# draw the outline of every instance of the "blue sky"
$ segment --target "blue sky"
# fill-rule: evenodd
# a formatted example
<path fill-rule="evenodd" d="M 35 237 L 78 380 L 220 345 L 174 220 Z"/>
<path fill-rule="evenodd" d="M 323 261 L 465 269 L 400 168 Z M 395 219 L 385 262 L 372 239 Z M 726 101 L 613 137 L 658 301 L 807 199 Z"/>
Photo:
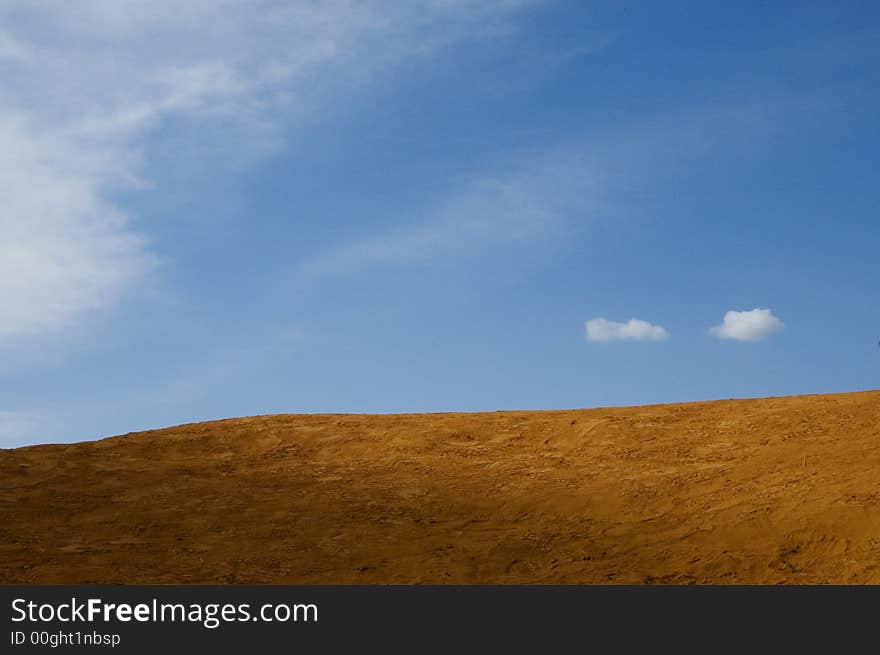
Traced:
<path fill-rule="evenodd" d="M 416 2 L 134 1 L 0 0 L 0 377 L 0 447 L 93 438 L 192 421 L 276 412 L 403 412 L 584 407 L 880 388 L 880 304 L 878 300 L 880 95 L 880 10 L 870 2 L 616 2 L 425 0 Z"/>

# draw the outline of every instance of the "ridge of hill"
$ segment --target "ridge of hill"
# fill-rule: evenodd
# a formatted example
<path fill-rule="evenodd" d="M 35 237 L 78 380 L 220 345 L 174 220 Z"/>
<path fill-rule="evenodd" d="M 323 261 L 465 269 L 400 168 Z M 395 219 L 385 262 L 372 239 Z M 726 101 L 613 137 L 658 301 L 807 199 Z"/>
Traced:
<path fill-rule="evenodd" d="M 248 584 L 533 583 L 880 583 L 880 391 L 858 393 L 575 410 L 405 415 L 274 415 L 198 423 L 87 442 L 0 450 L 0 583 Z"/>

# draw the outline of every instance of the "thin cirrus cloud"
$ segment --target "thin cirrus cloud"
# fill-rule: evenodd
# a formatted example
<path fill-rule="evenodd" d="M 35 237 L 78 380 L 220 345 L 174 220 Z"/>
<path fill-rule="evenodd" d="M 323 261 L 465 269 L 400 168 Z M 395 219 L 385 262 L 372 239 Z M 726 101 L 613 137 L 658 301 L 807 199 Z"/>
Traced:
<path fill-rule="evenodd" d="M 784 325 L 780 319 L 774 315 L 770 309 L 757 308 L 747 311 L 729 311 L 725 314 L 722 324 L 710 328 L 710 333 L 721 339 L 753 342 L 762 340 L 783 329 Z"/>
<path fill-rule="evenodd" d="M 83 0 L 72 4 L 43 0 L 7 0 L 0 5 L 0 73 L 3 101 L 0 111 L 0 293 L 0 340 L 59 332 L 115 302 L 149 274 L 159 260 L 148 240 L 149 226 L 135 225 L 128 213 L 109 198 L 120 189 L 149 186 L 143 164 L 150 151 L 152 135 L 170 118 L 189 118 L 193 130 L 224 125 L 226 160 L 248 160 L 281 147 L 281 122 L 316 113 L 334 92 L 324 80 L 334 80 L 335 88 L 362 87 L 391 66 L 416 56 L 428 56 L 461 40 L 491 38 L 508 30 L 521 10 L 541 0 L 515 0 L 391 3 L 382 0 L 307 2 L 227 0 L 221 9 L 210 0 Z"/>
<path fill-rule="evenodd" d="M 669 334 L 666 329 L 643 320 L 633 318 L 627 322 L 617 322 L 601 318 L 595 318 L 586 322 L 586 340 L 590 342 L 635 341 L 663 341 L 669 338 Z"/>
<path fill-rule="evenodd" d="M 544 239 L 557 239 L 575 230 L 579 220 L 594 214 L 603 202 L 602 176 L 595 162 L 567 151 L 552 151 L 520 157 L 515 161 L 497 166 L 496 170 L 473 177 L 459 188 L 450 190 L 449 198 L 427 212 L 425 218 L 331 248 L 303 261 L 298 270 L 311 275 L 346 275 L 377 267 L 401 265 L 410 262 L 426 262 L 438 258 L 464 254 L 477 247 L 482 251 L 496 247 L 523 245 L 533 246 Z"/>

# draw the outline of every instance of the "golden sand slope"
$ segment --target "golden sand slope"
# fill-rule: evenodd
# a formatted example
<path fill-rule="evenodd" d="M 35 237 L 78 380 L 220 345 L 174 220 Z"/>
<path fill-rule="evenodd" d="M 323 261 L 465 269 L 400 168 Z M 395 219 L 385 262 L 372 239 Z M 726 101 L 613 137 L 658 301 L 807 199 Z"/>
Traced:
<path fill-rule="evenodd" d="M 880 391 L 852 394 L 570 411 L 374 416 L 348 415 L 285 415 L 226 420 L 134 434 L 94 442 L 0 451 L 0 583 L 880 583 Z"/>

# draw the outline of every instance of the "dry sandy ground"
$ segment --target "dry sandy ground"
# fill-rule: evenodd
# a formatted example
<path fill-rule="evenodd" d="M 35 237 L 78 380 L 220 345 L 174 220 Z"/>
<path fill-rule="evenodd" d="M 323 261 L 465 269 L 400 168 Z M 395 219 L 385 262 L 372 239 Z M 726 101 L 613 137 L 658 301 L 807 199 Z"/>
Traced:
<path fill-rule="evenodd" d="M 372 416 L 350 415 L 282 415 L 218 421 L 134 434 L 93 442 L 0 451 L 0 583 L 880 583 L 880 392 L 850 394 L 568 411 Z"/>

